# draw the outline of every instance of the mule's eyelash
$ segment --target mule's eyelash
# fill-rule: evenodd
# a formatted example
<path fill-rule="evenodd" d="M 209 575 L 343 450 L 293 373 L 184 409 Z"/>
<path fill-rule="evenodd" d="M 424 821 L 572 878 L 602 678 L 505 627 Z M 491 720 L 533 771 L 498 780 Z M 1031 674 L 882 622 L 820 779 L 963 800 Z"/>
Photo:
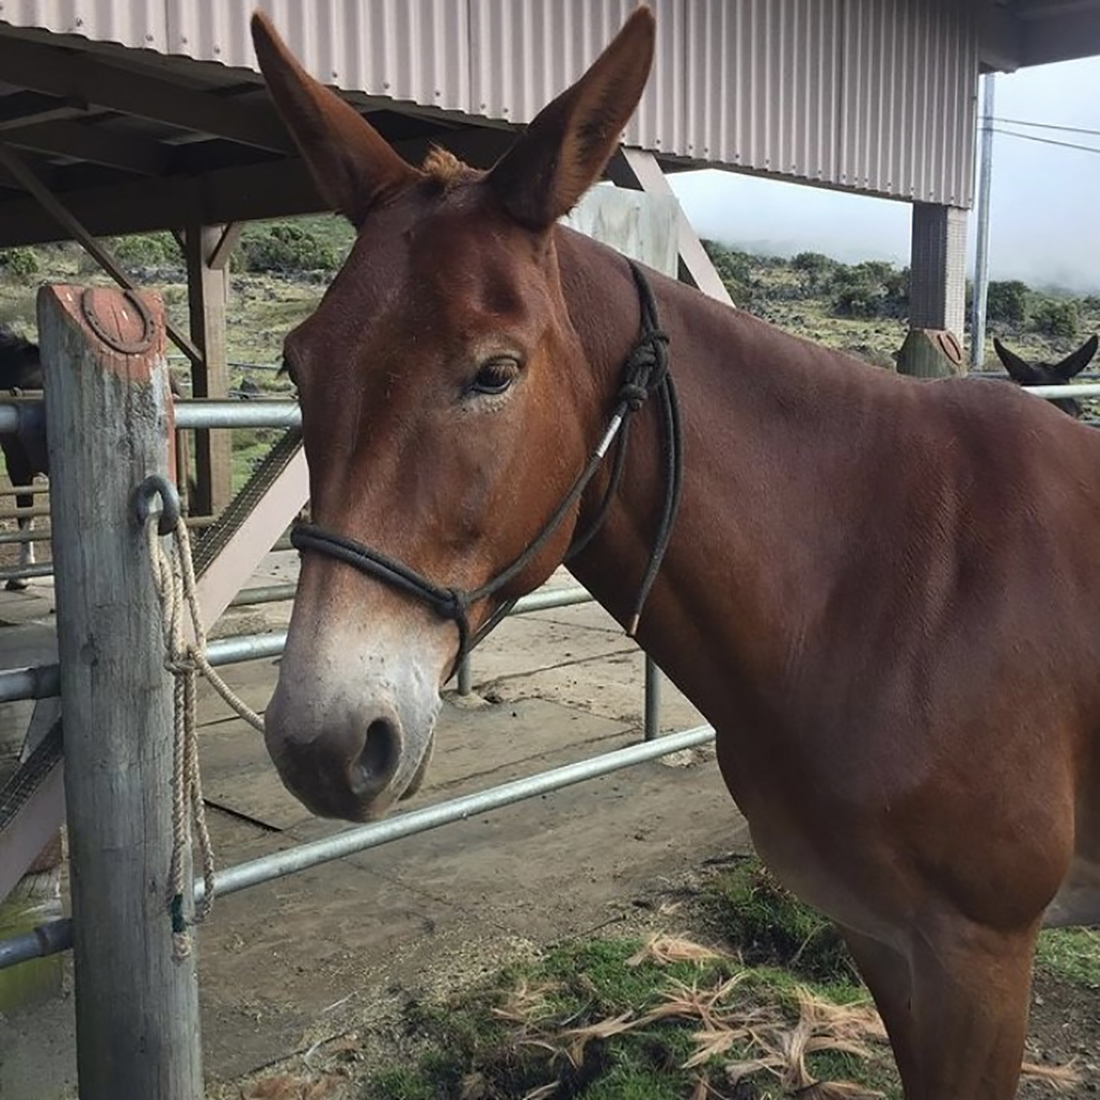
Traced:
<path fill-rule="evenodd" d="M 477 372 L 465 388 L 465 395 L 471 397 L 498 397 L 506 393 L 519 377 L 522 367 L 518 359 L 509 355 L 499 355 L 486 360 L 480 365 Z"/>

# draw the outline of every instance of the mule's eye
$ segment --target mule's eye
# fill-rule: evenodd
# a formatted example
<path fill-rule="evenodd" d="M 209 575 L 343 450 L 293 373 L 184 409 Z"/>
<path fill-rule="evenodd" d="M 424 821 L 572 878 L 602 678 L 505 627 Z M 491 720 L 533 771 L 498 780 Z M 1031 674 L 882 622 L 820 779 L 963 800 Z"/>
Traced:
<path fill-rule="evenodd" d="M 508 357 L 498 357 L 484 361 L 469 388 L 470 394 L 497 395 L 504 393 L 515 381 L 519 373 L 519 364 L 515 359 Z"/>

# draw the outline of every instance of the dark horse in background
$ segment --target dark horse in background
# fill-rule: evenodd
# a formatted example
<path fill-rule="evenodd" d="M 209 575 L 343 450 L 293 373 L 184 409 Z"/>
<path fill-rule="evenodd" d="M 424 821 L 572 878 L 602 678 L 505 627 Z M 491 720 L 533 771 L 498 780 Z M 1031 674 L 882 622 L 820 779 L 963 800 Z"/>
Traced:
<path fill-rule="evenodd" d="M 18 393 L 43 390 L 43 377 L 38 346 L 13 332 L 9 327 L 0 325 L 0 390 Z M 45 435 L 1 434 L 0 448 L 3 452 L 7 471 L 13 487 L 28 487 L 37 475 L 49 473 Z M 20 544 L 20 569 L 34 563 L 34 542 L 27 541 Z M 33 492 L 18 493 L 15 498 L 18 509 L 30 509 L 34 502 Z M 20 516 L 17 521 L 20 532 L 29 535 L 33 525 L 32 516 Z M 11 578 L 6 585 L 7 590 L 22 590 L 28 586 L 24 578 Z"/>
<path fill-rule="evenodd" d="M 8 326 L 0 325 L 0 390 L 20 394 L 26 391 L 43 391 L 43 376 L 38 345 L 14 333 Z M 26 435 L 0 434 L 0 448 L 3 452 L 9 478 L 14 487 L 29 487 L 37 475 L 48 475 L 48 453 L 45 435 L 32 433 Z M 33 541 L 21 542 L 19 565 L 21 569 L 33 564 L 35 560 Z M 33 492 L 16 494 L 16 506 L 21 509 L 33 507 Z M 177 433 L 176 459 L 186 466 L 188 453 L 181 438 L 182 433 Z M 19 530 L 29 535 L 33 525 L 33 517 L 21 515 L 17 521 Z M 19 591 L 28 587 L 24 578 L 12 578 L 5 583 L 8 590 Z M 175 397 L 180 397 L 182 393 L 178 380 L 170 374 L 170 390 Z M 192 499 L 195 489 L 192 479 L 188 478 L 187 489 Z"/>
<path fill-rule="evenodd" d="M 1026 360 L 1003 345 L 999 339 L 993 338 L 994 349 L 1011 378 L 1021 386 L 1056 385 L 1067 384 L 1086 367 L 1096 353 L 1100 340 L 1094 335 L 1079 348 L 1057 363 L 1033 363 Z M 1077 420 L 1083 415 L 1083 409 L 1075 398 L 1052 400 L 1053 405 Z"/>

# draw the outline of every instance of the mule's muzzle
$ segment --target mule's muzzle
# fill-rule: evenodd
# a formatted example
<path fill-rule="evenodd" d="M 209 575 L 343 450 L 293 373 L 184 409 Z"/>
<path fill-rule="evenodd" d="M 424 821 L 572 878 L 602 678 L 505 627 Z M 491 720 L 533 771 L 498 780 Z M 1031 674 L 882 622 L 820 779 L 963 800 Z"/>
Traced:
<path fill-rule="evenodd" d="M 319 816 L 352 821 L 365 821 L 380 816 L 404 792 L 394 789 L 406 744 L 397 714 L 383 709 L 371 714 L 351 716 L 338 726 L 296 733 L 286 729 L 280 721 L 277 706 L 272 705 L 265 721 L 267 747 L 285 786 L 313 813 Z"/>

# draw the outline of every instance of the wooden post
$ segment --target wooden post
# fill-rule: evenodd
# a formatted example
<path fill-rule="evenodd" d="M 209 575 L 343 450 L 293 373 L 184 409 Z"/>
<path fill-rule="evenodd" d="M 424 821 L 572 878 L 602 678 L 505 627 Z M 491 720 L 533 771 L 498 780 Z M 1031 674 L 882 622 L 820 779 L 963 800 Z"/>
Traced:
<path fill-rule="evenodd" d="M 202 354 L 202 363 L 193 366 L 193 396 L 223 398 L 228 395 L 229 381 L 226 341 L 226 313 L 229 251 L 222 246 L 227 236 L 222 226 L 188 226 L 185 238 L 188 278 L 191 339 Z M 190 507 L 191 514 L 215 514 L 224 508 L 232 496 L 232 447 L 229 433 L 202 430 L 195 433 L 196 483 L 197 497 Z"/>
<path fill-rule="evenodd" d="M 132 491 L 148 474 L 167 475 L 171 421 L 163 310 L 159 296 L 49 285 L 38 292 L 38 322 L 45 378 L 64 738 L 66 802 L 70 834 L 79 1088 L 81 1100 L 117 1100 L 121 1097 L 200 1100 L 202 1089 L 195 961 L 173 962 L 168 896 L 171 849 L 172 689 L 163 665 L 161 618 L 145 536 L 134 515 Z"/>

